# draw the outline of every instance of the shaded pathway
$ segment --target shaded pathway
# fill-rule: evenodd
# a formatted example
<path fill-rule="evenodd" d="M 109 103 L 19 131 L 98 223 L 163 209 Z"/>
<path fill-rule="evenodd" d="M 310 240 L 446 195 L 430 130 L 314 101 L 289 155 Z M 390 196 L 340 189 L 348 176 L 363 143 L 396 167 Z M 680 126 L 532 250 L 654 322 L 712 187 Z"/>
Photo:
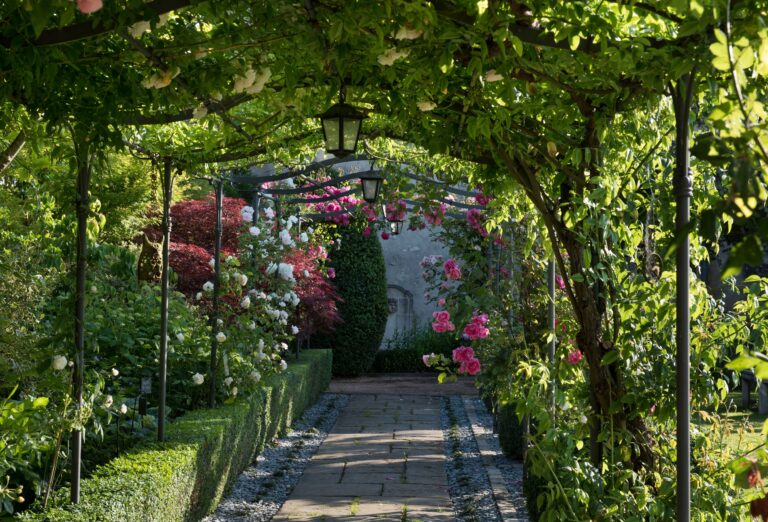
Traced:
<path fill-rule="evenodd" d="M 454 515 L 446 481 L 442 431 L 440 422 L 441 398 L 421 395 L 356 395 L 351 398 L 332 431 L 305 470 L 304 474 L 286 502 L 273 521 L 304 520 L 454 520 Z"/>

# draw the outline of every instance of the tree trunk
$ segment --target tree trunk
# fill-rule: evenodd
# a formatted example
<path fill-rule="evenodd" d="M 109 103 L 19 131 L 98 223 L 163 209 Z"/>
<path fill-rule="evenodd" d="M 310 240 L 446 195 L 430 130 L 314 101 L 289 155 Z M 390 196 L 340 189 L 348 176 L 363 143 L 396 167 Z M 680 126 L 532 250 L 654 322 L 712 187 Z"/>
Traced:
<path fill-rule="evenodd" d="M 2 172 L 7 168 L 8 168 L 15 158 L 25 145 L 26 141 L 25 131 L 21 130 L 14 139 L 0 156 L 0 172 Z"/>

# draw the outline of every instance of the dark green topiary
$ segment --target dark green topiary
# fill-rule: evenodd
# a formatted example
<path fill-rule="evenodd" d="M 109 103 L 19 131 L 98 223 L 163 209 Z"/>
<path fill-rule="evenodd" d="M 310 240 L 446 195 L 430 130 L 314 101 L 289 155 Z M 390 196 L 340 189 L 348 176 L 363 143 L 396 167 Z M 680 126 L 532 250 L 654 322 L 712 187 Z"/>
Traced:
<path fill-rule="evenodd" d="M 370 370 L 384 335 L 388 314 L 386 272 L 381 246 L 376 236 L 365 237 L 352 227 L 338 227 L 341 238 L 341 248 L 331 254 L 331 264 L 336 272 L 335 284 L 343 300 L 338 306 L 342 321 L 332 334 L 317 336 L 312 339 L 312 347 L 333 349 L 333 375 L 338 376 L 358 376 Z"/>

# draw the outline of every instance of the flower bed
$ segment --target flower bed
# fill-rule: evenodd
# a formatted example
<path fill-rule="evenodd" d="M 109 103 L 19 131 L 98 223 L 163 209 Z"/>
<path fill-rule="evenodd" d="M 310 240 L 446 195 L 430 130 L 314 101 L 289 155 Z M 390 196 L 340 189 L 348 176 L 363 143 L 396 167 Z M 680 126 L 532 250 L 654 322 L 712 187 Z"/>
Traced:
<path fill-rule="evenodd" d="M 293 363 L 285 373 L 273 377 L 262 393 L 247 401 L 243 400 L 211 410 L 198 410 L 185 415 L 169 426 L 166 442 L 142 445 L 98 470 L 92 478 L 83 482 L 81 502 L 78 506 L 67 505 L 68 490 L 59 491 L 53 508 L 46 513 L 24 513 L 20 518 L 24 520 L 55 521 L 176 521 L 197 520 L 214 510 L 224 493 L 243 470 L 263 448 L 266 442 L 285 430 L 318 396 L 328 385 L 331 375 L 331 352 L 327 350 L 314 350 L 302 353 L 300 362 Z"/>

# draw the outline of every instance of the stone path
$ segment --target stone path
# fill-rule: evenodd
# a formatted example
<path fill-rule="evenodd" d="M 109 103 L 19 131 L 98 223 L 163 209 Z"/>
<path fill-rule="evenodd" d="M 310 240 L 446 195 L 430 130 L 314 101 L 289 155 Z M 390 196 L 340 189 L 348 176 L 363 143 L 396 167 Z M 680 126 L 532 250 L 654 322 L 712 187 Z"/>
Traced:
<path fill-rule="evenodd" d="M 309 464 L 295 489 L 275 517 L 273 521 L 318 520 L 337 520 L 448 521 L 454 519 L 445 473 L 445 459 L 440 421 L 440 398 L 420 395 L 377 395 L 353 395 L 348 405 L 339 417 L 335 426 Z"/>

